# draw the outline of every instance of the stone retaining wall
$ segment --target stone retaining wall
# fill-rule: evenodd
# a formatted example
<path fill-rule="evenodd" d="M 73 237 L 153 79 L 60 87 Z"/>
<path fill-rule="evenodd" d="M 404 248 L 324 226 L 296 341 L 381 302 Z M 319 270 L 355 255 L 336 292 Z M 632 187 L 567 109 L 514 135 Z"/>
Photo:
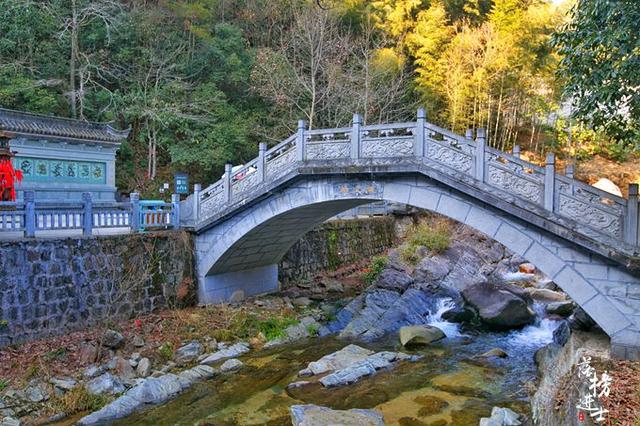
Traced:
<path fill-rule="evenodd" d="M 379 254 L 393 245 L 396 237 L 395 218 L 390 216 L 364 219 L 342 220 L 327 222 L 309 232 L 293 246 L 287 252 L 279 265 L 279 279 L 285 288 L 290 283 L 312 279 L 317 273 L 335 269 L 342 265 L 353 263 Z"/>
<path fill-rule="evenodd" d="M 153 234 L 139 234 L 93 238 L 69 238 L 65 239 L 4 241 L 0 243 L 0 347 L 49 335 L 62 333 L 113 319 L 128 318 L 135 314 L 148 313 L 157 308 L 177 306 L 195 302 L 195 290 L 192 237 L 186 232 L 165 232 Z"/>

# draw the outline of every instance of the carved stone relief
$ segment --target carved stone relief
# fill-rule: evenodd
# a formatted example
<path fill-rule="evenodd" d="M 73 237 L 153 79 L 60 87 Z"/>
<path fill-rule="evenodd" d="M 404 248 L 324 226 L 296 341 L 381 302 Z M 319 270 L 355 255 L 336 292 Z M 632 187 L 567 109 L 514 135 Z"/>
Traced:
<path fill-rule="evenodd" d="M 511 172 L 489 165 L 488 172 L 488 183 L 494 186 L 497 186 L 511 193 L 538 204 L 542 203 L 543 199 L 543 189 L 542 185 L 532 182 L 517 175 Z"/>

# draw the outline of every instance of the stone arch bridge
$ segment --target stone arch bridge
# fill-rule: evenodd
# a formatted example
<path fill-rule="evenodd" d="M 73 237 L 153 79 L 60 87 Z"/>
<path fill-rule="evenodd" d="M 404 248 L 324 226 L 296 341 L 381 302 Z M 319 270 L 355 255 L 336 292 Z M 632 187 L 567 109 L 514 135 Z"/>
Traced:
<path fill-rule="evenodd" d="M 630 185 L 628 199 L 620 198 L 574 179 L 570 170 L 564 174 L 556 173 L 553 155 L 548 156 L 543 167 L 520 160 L 517 146 L 513 153 L 501 152 L 486 145 L 484 130 L 480 128 L 474 141 L 471 132 L 461 136 L 426 122 L 424 111 L 420 108 L 416 122 L 364 126 L 357 114 L 349 128 L 306 130 L 303 122 L 298 123 L 298 132 L 271 149 L 260 143 L 259 156 L 233 173 L 229 164 L 221 180 L 195 193 L 183 203 L 183 222 L 193 228 L 196 234 L 196 256 L 200 303 L 215 303 L 227 300 L 238 290 L 250 295 L 278 290 L 277 264 L 289 248 L 308 231 L 327 219 L 356 206 L 380 200 L 402 203 L 442 214 L 465 224 L 496 240 L 533 263 L 584 308 L 611 338 L 614 355 L 624 358 L 640 358 L 640 253 L 637 185 Z"/>

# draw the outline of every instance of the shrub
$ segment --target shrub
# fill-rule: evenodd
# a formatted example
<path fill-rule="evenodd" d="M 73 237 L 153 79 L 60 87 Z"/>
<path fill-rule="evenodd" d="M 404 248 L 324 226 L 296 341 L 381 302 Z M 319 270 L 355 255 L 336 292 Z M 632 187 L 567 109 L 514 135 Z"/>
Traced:
<path fill-rule="evenodd" d="M 173 345 L 169 342 L 167 342 L 163 344 L 158 348 L 158 352 L 161 358 L 166 361 L 173 359 L 174 352 Z"/>
<path fill-rule="evenodd" d="M 450 222 L 445 219 L 437 219 L 432 221 L 425 221 L 413 227 L 410 232 L 407 240 L 400 249 L 401 258 L 408 263 L 414 265 L 420 260 L 416 252 L 418 247 L 422 246 L 428 249 L 432 253 L 436 254 L 444 251 L 450 246 L 451 230 Z"/>
<path fill-rule="evenodd" d="M 69 416 L 80 412 L 95 411 L 106 405 L 110 400 L 110 398 L 104 395 L 95 395 L 91 393 L 83 386 L 77 386 L 61 396 L 53 399 L 52 404 L 55 408 L 57 412 L 62 412 Z"/>
<path fill-rule="evenodd" d="M 0 379 L 0 392 L 7 388 L 9 384 L 9 381 L 4 379 Z"/>
<path fill-rule="evenodd" d="M 319 331 L 319 329 L 317 325 L 315 324 L 310 324 L 308 325 L 307 325 L 306 329 L 310 336 L 317 336 Z"/>
<path fill-rule="evenodd" d="M 364 271 L 363 278 L 366 284 L 371 285 L 379 276 L 387 265 L 388 261 L 387 257 L 383 256 L 377 256 L 372 258 L 370 266 Z"/>

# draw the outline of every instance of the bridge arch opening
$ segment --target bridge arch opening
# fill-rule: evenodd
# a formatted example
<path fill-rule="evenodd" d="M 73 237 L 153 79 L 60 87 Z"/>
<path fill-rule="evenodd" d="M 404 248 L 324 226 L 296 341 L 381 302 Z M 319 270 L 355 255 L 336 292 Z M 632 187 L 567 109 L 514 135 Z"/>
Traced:
<path fill-rule="evenodd" d="M 574 243 L 523 222 L 468 195 L 457 192 L 423 176 L 409 177 L 390 176 L 384 179 L 368 180 L 352 180 L 339 177 L 311 179 L 303 183 L 287 187 L 198 235 L 195 242 L 198 255 L 199 293 L 201 303 L 216 303 L 228 300 L 238 291 L 248 296 L 278 290 L 277 264 L 289 248 L 307 232 L 337 214 L 357 206 L 376 201 L 386 201 L 404 204 L 443 215 L 468 226 L 499 242 L 532 263 L 548 276 L 591 316 L 612 339 L 612 346 L 619 357 L 634 358 L 640 346 L 640 307 L 626 297 L 630 287 L 640 288 L 640 280 L 610 261 L 580 248 Z"/>

